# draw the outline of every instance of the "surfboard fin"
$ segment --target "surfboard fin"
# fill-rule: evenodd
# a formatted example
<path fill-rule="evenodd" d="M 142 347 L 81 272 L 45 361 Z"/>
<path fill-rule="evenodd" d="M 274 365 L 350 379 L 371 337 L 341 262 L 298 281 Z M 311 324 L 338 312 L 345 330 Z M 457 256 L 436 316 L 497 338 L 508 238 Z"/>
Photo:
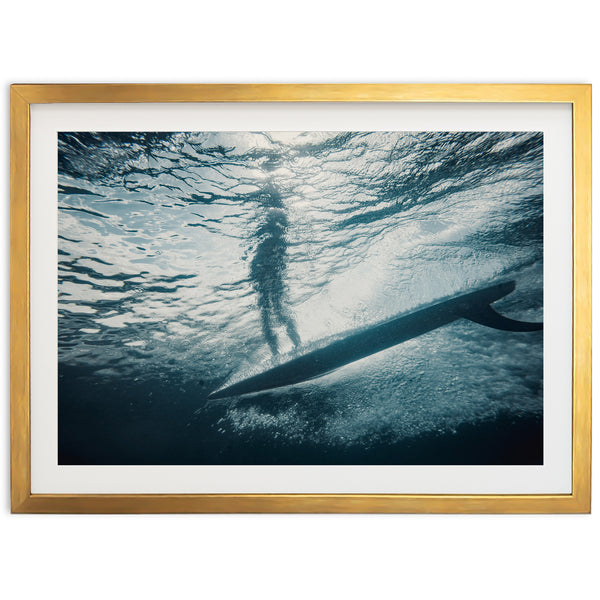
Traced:
<path fill-rule="evenodd" d="M 501 330 L 517 332 L 526 332 L 543 330 L 543 323 L 537 323 L 514 320 L 504 316 L 495 311 L 489 304 L 463 315 L 467 319 L 482 325 Z"/>

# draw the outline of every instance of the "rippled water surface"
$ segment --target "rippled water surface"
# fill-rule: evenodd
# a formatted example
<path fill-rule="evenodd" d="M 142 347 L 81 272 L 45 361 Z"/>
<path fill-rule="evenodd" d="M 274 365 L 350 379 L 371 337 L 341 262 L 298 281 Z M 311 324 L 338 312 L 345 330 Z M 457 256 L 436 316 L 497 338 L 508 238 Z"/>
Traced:
<path fill-rule="evenodd" d="M 72 464 L 538 464 L 542 456 L 542 332 L 509 333 L 462 320 L 350 364 L 327 375 L 296 385 L 233 399 L 206 401 L 212 391 L 304 352 L 329 339 L 445 297 L 509 279 L 516 280 L 516 290 L 493 307 L 513 319 L 542 322 L 543 218 L 543 138 L 539 133 L 351 132 L 104 133 L 65 132 L 58 136 L 59 279 L 59 462 Z"/>

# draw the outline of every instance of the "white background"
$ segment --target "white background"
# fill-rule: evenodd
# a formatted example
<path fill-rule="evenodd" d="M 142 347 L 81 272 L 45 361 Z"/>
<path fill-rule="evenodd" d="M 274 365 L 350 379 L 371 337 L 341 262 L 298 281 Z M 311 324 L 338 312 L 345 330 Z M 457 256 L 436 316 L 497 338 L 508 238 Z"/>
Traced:
<path fill-rule="evenodd" d="M 600 587 L 595 556 L 600 538 L 600 507 L 594 502 L 591 516 L 364 515 L 354 516 L 51 516 L 9 515 L 8 284 L 2 298 L 3 359 L 0 363 L 4 400 L 1 414 L 4 442 L 0 447 L 0 467 L 4 493 L 0 509 L 0 593 L 19 598 L 177 598 L 185 596 L 213 598 L 362 598 L 386 596 L 416 598 L 564 598 L 568 596 L 597 597 Z M 18 3 L 13 0 L 3 7 L 2 55 L 2 136 L 0 170 L 2 174 L 3 280 L 8 283 L 9 82 L 598 82 L 596 26 L 592 2 L 575 0 L 563 5 L 523 0 L 492 3 L 458 0 L 451 2 L 335 2 L 304 0 L 300 2 L 185 2 L 67 1 Z"/>

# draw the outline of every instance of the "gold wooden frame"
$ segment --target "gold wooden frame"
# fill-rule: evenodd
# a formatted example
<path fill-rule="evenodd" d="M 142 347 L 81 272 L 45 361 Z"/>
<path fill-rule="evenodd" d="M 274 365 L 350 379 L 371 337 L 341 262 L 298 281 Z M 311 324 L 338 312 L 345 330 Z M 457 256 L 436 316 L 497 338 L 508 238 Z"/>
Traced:
<path fill-rule="evenodd" d="M 250 512 L 347 513 L 362 512 L 385 513 L 585 513 L 590 511 L 591 499 L 591 100 L 591 86 L 587 85 L 390 84 L 304 85 L 120 85 L 50 85 L 11 85 L 11 503 L 13 513 L 133 513 Z M 343 494 L 31 494 L 30 441 L 29 211 L 30 141 L 30 105 L 38 103 L 221 102 L 335 102 L 486 102 L 569 103 L 572 107 L 573 161 L 573 295 L 572 494 L 487 495 Z"/>

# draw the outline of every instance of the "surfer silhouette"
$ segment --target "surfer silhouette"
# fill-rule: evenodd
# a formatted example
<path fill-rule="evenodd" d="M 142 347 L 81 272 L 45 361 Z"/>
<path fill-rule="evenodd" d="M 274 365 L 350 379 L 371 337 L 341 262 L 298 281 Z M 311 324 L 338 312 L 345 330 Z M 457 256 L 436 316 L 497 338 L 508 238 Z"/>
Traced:
<path fill-rule="evenodd" d="M 258 241 L 250 266 L 250 278 L 254 289 L 258 297 L 258 305 L 260 310 L 262 331 L 266 341 L 274 355 L 279 354 L 279 341 L 275 329 L 278 325 L 284 327 L 291 342 L 296 346 L 301 343 L 292 314 L 287 304 L 285 278 L 287 263 L 287 242 L 286 238 L 288 225 L 287 214 L 280 191 L 270 182 L 259 192 L 258 199 L 264 211 L 264 218 L 256 233 Z"/>

